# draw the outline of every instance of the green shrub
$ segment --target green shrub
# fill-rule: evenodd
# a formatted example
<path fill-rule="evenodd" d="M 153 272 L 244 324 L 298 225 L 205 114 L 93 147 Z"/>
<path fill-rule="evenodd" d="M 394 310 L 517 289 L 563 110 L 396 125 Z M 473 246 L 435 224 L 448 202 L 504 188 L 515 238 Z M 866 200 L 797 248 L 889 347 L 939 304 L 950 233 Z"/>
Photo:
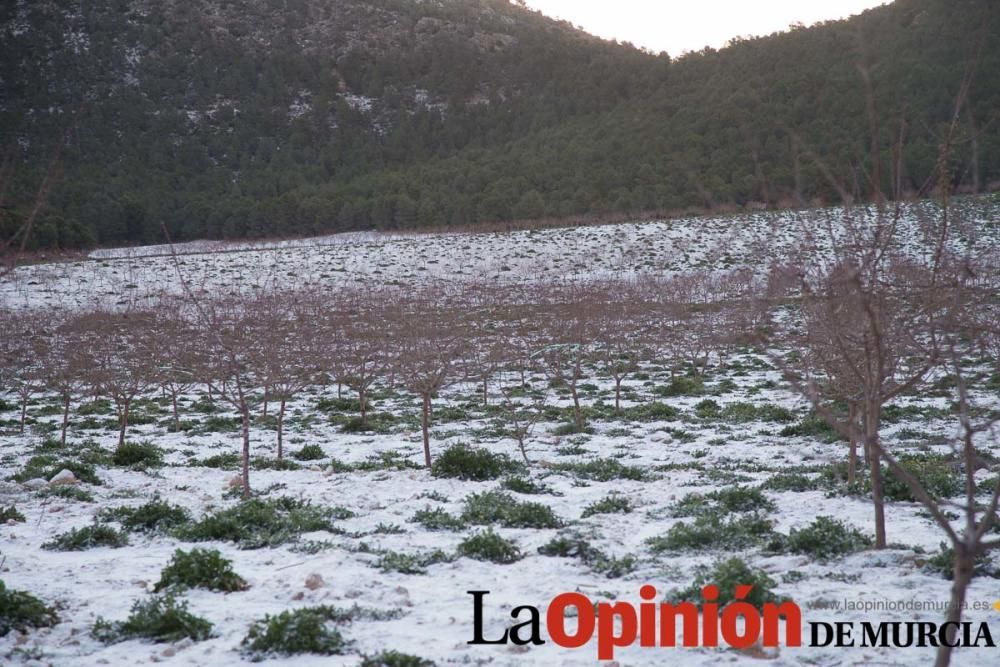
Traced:
<path fill-rule="evenodd" d="M 103 546 L 114 548 L 125 547 L 128 543 L 127 534 L 116 530 L 112 527 L 95 523 L 95 524 L 78 529 L 74 529 L 56 536 L 53 540 L 42 545 L 42 549 L 62 551 L 80 551 Z"/>
<path fill-rule="evenodd" d="M 576 532 L 571 532 L 559 535 L 538 549 L 538 554 L 554 557 L 566 557 L 577 558 L 587 565 L 596 572 L 603 574 L 608 578 L 617 578 L 635 570 L 637 566 L 636 558 L 631 555 L 626 555 L 619 559 L 608 555 L 591 544 L 589 539 Z"/>
<path fill-rule="evenodd" d="M 582 513 L 581 518 L 586 518 L 594 515 L 601 514 L 630 513 L 633 509 L 631 502 L 626 498 L 622 496 L 612 494 L 598 501 L 587 506 Z"/>
<path fill-rule="evenodd" d="M 0 523 L 6 523 L 11 521 L 18 522 L 25 522 L 26 520 L 25 516 L 15 508 L 12 504 L 10 507 L 0 508 Z"/>
<path fill-rule="evenodd" d="M 712 399 L 704 399 L 696 404 L 694 407 L 695 415 L 702 419 L 715 419 L 721 416 L 721 408 L 717 402 Z"/>
<path fill-rule="evenodd" d="M 335 609 L 325 606 L 302 608 L 290 611 L 284 611 L 274 616 L 268 615 L 254 623 L 241 643 L 243 655 L 255 661 L 277 656 L 285 656 L 309 653 L 323 655 L 345 654 L 350 644 L 332 624 L 336 618 Z"/>
<path fill-rule="evenodd" d="M 197 641 L 205 640 L 212 636 L 212 625 L 209 621 L 194 615 L 187 611 L 187 602 L 178 602 L 172 593 L 161 597 L 154 596 L 145 601 L 135 601 L 129 617 L 123 622 L 109 622 L 99 617 L 94 626 L 92 634 L 98 640 L 108 644 L 134 639 L 149 639 L 155 642 L 172 642 L 187 638 Z"/>
<path fill-rule="evenodd" d="M 501 482 L 501 487 L 507 490 L 527 495 L 539 495 L 544 494 L 557 495 L 555 491 L 549 486 L 526 477 L 508 477 Z"/>
<path fill-rule="evenodd" d="M 790 424 L 784 427 L 778 434 L 783 437 L 814 437 L 828 443 L 834 442 L 842 438 L 830 424 L 821 416 L 814 412 L 809 412 L 798 424 Z"/>
<path fill-rule="evenodd" d="M 460 543 L 458 549 L 460 554 L 476 560 L 487 561 L 503 564 L 514 563 L 522 558 L 521 552 L 515 543 L 502 537 L 489 528 L 467 538 Z"/>
<path fill-rule="evenodd" d="M 214 468 L 224 470 L 235 470 L 239 468 L 241 464 L 241 456 L 233 452 L 213 455 L 201 460 L 195 461 L 191 465 L 202 467 Z"/>
<path fill-rule="evenodd" d="M 432 465 L 431 472 L 434 477 L 455 478 L 463 480 L 480 481 L 492 480 L 508 474 L 517 473 L 523 471 L 523 466 L 502 453 L 493 453 L 484 448 L 474 448 L 464 444 L 456 444 L 447 448 Z"/>
<path fill-rule="evenodd" d="M 51 627 L 59 621 L 55 608 L 46 605 L 36 597 L 26 592 L 7 589 L 4 582 L 0 579 L 0 637 L 4 637 L 12 630 L 26 632 L 32 628 Z"/>
<path fill-rule="evenodd" d="M 326 456 L 321 446 L 314 444 L 310 444 L 302 447 L 299 451 L 292 454 L 293 458 L 302 461 L 312 461 L 324 459 Z"/>
<path fill-rule="evenodd" d="M 91 503 L 95 500 L 93 494 L 85 489 L 76 486 L 66 485 L 58 485 L 58 486 L 43 488 L 36 495 L 41 498 L 59 498 L 81 502 Z"/>
<path fill-rule="evenodd" d="M 157 495 L 152 500 L 143 505 L 136 507 L 123 506 L 112 509 L 106 509 L 99 513 L 99 519 L 106 521 L 117 521 L 127 530 L 135 532 L 148 533 L 165 533 L 177 527 L 189 523 L 191 519 L 190 513 L 184 508 L 162 501 Z"/>
<path fill-rule="evenodd" d="M 650 403 L 626 408 L 621 411 L 620 419 L 627 421 L 647 422 L 664 421 L 671 421 L 677 419 L 680 415 L 680 411 L 676 408 L 670 405 L 660 402 L 655 401 Z"/>
<path fill-rule="evenodd" d="M 948 580 L 952 580 L 954 576 L 954 548 L 942 542 L 938 551 L 925 561 L 924 567 L 927 571 L 939 575 Z M 987 576 L 1000 579 L 1000 569 L 993 568 L 988 555 L 982 554 L 976 558 L 973 572 L 973 576 Z"/>
<path fill-rule="evenodd" d="M 139 469 L 162 466 L 163 461 L 163 451 L 155 445 L 149 442 L 134 443 L 130 442 L 125 442 L 114 450 L 112 462 L 117 466 Z"/>
<path fill-rule="evenodd" d="M 548 506 L 533 502 L 519 502 L 508 494 L 498 491 L 489 491 L 467 497 L 461 519 L 470 524 L 499 524 L 506 527 L 539 528 L 556 528 L 563 524 Z"/>
<path fill-rule="evenodd" d="M 396 451 L 386 451 L 368 456 L 365 460 L 354 465 L 352 468 L 357 471 L 406 470 L 422 470 L 423 466 L 419 465 L 408 459 L 404 453 Z"/>
<path fill-rule="evenodd" d="M 671 379 L 668 385 L 658 387 L 653 391 L 658 395 L 666 397 L 693 396 L 702 395 L 705 391 L 703 379 L 696 376 L 677 376 Z"/>
<path fill-rule="evenodd" d="M 466 524 L 461 518 L 453 516 L 444 510 L 439 508 L 431 509 L 429 506 L 424 509 L 417 511 L 411 520 L 416 522 L 422 525 L 429 530 L 459 530 L 465 528 Z"/>
<path fill-rule="evenodd" d="M 37 455 L 30 458 L 22 469 L 10 478 L 15 481 L 22 482 L 37 478 L 50 479 L 64 469 L 70 470 L 78 480 L 95 485 L 101 485 L 102 481 L 98 477 L 94 466 L 83 461 L 67 459 L 57 460 L 53 457 L 46 455 Z"/>
<path fill-rule="evenodd" d="M 372 656 L 364 656 L 359 667 L 436 667 L 433 661 L 424 659 L 417 656 L 401 653 L 394 650 L 382 652 Z"/>
<path fill-rule="evenodd" d="M 411 554 L 389 551 L 384 553 L 381 557 L 378 564 L 379 568 L 386 572 L 399 572 L 405 574 L 425 574 L 428 566 L 438 563 L 448 562 L 452 559 L 443 551 L 437 549 L 430 552 L 421 554 Z"/>
<path fill-rule="evenodd" d="M 161 573 L 160 578 L 154 588 L 154 592 L 174 587 L 189 588 L 199 588 L 216 591 L 230 592 L 246 590 L 248 586 L 247 582 L 233 571 L 231 561 L 223 557 L 219 551 L 195 548 L 188 552 L 176 549 L 171 560 Z"/>
<path fill-rule="evenodd" d="M 538 548 L 538 554 L 553 557 L 564 557 L 577 558 L 586 563 L 593 562 L 604 555 L 602 551 L 592 546 L 590 540 L 576 532 L 571 532 L 558 535 L 544 545 Z"/>
<path fill-rule="evenodd" d="M 752 586 L 752 591 L 742 600 L 760 609 L 767 603 L 775 603 L 779 601 L 773 590 L 775 583 L 765 572 L 751 567 L 740 558 L 733 558 L 719 561 L 709 568 L 703 567 L 699 568 L 693 584 L 688 588 L 675 592 L 671 597 L 673 602 L 692 602 L 700 606 L 704 601 L 701 588 L 710 584 L 716 585 L 719 590 L 718 604 L 720 609 L 734 601 L 736 588 L 745 585 Z"/>
<path fill-rule="evenodd" d="M 863 550 L 872 544 L 872 540 L 856 529 L 828 516 L 819 516 L 809 525 L 801 529 L 792 529 L 787 539 L 787 547 L 790 552 L 808 554 L 818 559 L 824 560 Z"/>
<path fill-rule="evenodd" d="M 795 421 L 795 413 L 787 408 L 771 403 L 767 403 L 756 407 L 756 411 L 757 419 L 767 422 L 784 423 L 789 423 Z"/>
<path fill-rule="evenodd" d="M 339 508 L 328 508 L 315 506 L 303 501 L 283 496 L 272 499 L 254 498 L 204 517 L 198 522 L 180 527 L 174 532 L 180 539 L 197 542 L 202 541 L 217 540 L 234 542 L 244 549 L 253 549 L 278 545 L 296 540 L 301 534 L 314 531 L 335 531 L 332 521 L 353 516 L 352 512 Z"/>
<path fill-rule="evenodd" d="M 627 466 L 615 459 L 605 458 L 607 459 L 596 459 L 583 463 L 566 463 L 556 464 L 550 467 L 555 471 L 569 473 L 583 479 L 604 482 L 620 479 L 627 479 L 637 481 L 645 481 L 647 477 L 646 471 L 641 468 L 633 466 Z"/>
<path fill-rule="evenodd" d="M 775 510 L 775 504 L 759 488 L 735 486 L 717 490 L 706 494 L 691 493 L 687 495 L 679 501 L 674 511 L 674 516 L 695 516 L 703 514 L 726 514 L 744 512 L 769 512 Z"/>
<path fill-rule="evenodd" d="M 593 428 L 585 424 L 580 428 L 575 421 L 569 421 L 561 424 L 552 429 L 551 434 L 557 436 L 566 436 L 580 434 L 593 434 Z"/>
<path fill-rule="evenodd" d="M 819 485 L 817 480 L 811 478 L 804 474 L 800 473 L 789 472 L 775 474 L 764 482 L 761 487 L 768 490 L 779 491 L 805 492 L 817 489 Z"/>
<path fill-rule="evenodd" d="M 251 467 L 256 470 L 266 470 L 291 471 L 300 470 L 301 466 L 294 461 L 287 459 L 270 458 L 266 457 L 254 457 L 251 461 Z"/>
<path fill-rule="evenodd" d="M 744 549 L 769 543 L 775 540 L 772 521 L 758 514 L 751 514 L 725 519 L 715 514 L 700 514 L 693 522 L 674 524 L 664 536 L 650 538 L 647 542 L 653 551 L 682 550 L 727 549 L 733 550 Z"/>
<path fill-rule="evenodd" d="M 952 498 L 963 491 L 962 479 L 955 464 L 950 457 L 932 454 L 910 454 L 898 456 L 897 460 L 902 467 L 914 477 L 932 498 Z M 917 500 L 908 486 L 892 472 L 887 465 L 883 465 L 884 494 L 887 499 L 899 501 L 916 502 Z"/>

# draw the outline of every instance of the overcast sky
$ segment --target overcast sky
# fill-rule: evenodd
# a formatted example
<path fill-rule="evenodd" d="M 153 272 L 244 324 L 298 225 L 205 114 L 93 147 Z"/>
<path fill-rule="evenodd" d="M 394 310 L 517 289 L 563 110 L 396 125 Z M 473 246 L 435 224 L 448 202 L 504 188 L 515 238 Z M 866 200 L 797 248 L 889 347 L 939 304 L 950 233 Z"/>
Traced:
<path fill-rule="evenodd" d="M 526 4 L 550 16 L 566 20 L 597 36 L 625 41 L 657 51 L 666 50 L 672 57 L 708 46 L 718 48 L 734 36 L 761 35 L 787 29 L 791 24 L 800 22 L 807 25 L 820 21 L 850 16 L 872 7 L 887 4 L 886 0 L 526 0 Z"/>

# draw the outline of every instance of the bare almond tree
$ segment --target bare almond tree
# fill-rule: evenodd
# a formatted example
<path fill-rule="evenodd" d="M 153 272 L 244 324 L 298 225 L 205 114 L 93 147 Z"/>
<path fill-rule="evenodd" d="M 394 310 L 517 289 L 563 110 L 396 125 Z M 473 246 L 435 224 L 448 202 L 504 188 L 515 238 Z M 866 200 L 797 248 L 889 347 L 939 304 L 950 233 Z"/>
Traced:
<path fill-rule="evenodd" d="M 0 387 L 7 387 L 13 390 L 18 396 L 20 408 L 19 423 L 19 433 L 24 433 L 26 418 L 27 406 L 33 396 L 45 388 L 45 372 L 44 363 L 48 356 L 46 346 L 48 342 L 45 330 L 49 319 L 40 313 L 26 312 L 24 313 L 10 313 L 0 320 Z"/>
<path fill-rule="evenodd" d="M 432 463 L 430 444 L 430 425 L 432 414 L 432 400 L 444 388 L 461 379 L 460 368 L 468 339 L 461 326 L 463 319 L 460 314 L 446 304 L 446 293 L 429 287 L 421 293 L 397 301 L 392 307 L 389 315 L 393 332 L 392 341 L 395 352 L 392 365 L 408 389 L 421 398 L 421 427 L 425 464 L 429 468 Z"/>
<path fill-rule="evenodd" d="M 74 324 L 84 335 L 84 350 L 89 362 L 84 376 L 96 394 L 103 394 L 111 398 L 115 405 L 119 426 L 118 448 L 124 447 L 132 402 L 141 394 L 156 384 L 155 362 L 149 344 L 153 340 L 152 331 L 156 319 L 154 313 L 141 311 L 119 312 L 98 310 L 80 315 L 74 319 Z"/>

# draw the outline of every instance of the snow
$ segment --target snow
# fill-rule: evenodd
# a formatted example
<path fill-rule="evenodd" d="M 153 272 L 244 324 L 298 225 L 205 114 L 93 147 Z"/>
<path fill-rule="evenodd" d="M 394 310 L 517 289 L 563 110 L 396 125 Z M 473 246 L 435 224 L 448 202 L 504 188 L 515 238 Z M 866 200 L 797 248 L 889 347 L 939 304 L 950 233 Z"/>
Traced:
<path fill-rule="evenodd" d="M 222 495 L 233 472 L 189 465 L 192 460 L 239 450 L 238 432 L 168 432 L 166 407 L 150 424 L 129 427 L 130 441 L 150 440 L 167 452 L 166 466 L 146 472 L 100 467 L 103 486 L 85 486 L 96 498 L 94 504 L 39 495 L 20 484 L 0 481 L 0 506 L 15 504 L 28 521 L 0 526 L 0 573 L 7 586 L 62 605 L 56 627 L 0 637 L 0 660 L 74 666 L 142 664 L 231 665 L 240 662 L 238 646 L 253 621 L 284 610 L 319 604 L 403 611 L 401 619 L 353 622 L 341 629 L 354 644 L 350 656 L 292 656 L 268 662 L 292 666 L 355 666 L 363 655 L 393 649 L 449 664 L 490 664 L 498 667 L 596 664 L 594 643 L 576 651 L 555 647 L 472 646 L 472 590 L 488 590 L 485 635 L 492 638 L 509 625 L 509 609 L 527 603 L 543 609 L 556 593 L 580 590 L 595 600 L 638 600 L 638 588 L 650 582 L 663 594 L 690 585 L 697 567 L 736 554 L 775 578 L 777 592 L 798 602 L 807 621 L 941 621 L 938 611 L 822 611 L 809 606 L 832 601 L 947 600 L 951 583 L 923 569 L 917 548 L 933 554 L 943 537 L 915 503 L 895 502 L 888 506 L 890 550 L 868 551 L 824 563 L 799 555 L 693 552 L 654 554 L 645 543 L 679 521 L 670 511 L 683 495 L 726 486 L 705 471 L 731 471 L 754 485 L 785 469 L 843 460 L 845 447 L 805 437 L 779 437 L 780 423 L 703 421 L 692 415 L 701 395 L 664 399 L 651 392 L 669 378 L 663 369 L 649 367 L 649 380 L 632 377 L 625 381 L 625 406 L 661 400 L 682 411 L 676 420 L 648 423 L 596 422 L 593 436 L 556 436 L 554 423 L 539 424 L 528 443 L 533 475 L 561 495 L 516 496 L 545 504 L 611 556 L 637 555 L 639 569 L 619 579 L 608 579 L 574 559 L 541 556 L 536 550 L 561 530 L 495 529 L 517 543 L 526 557 L 513 565 L 499 565 L 462 558 L 430 566 L 424 576 L 381 572 L 375 550 L 452 552 L 471 530 L 430 532 L 410 518 L 427 505 L 458 514 L 467 495 L 496 488 L 498 483 L 433 478 L 425 469 L 334 473 L 323 467 L 332 457 L 352 464 L 384 452 L 399 452 L 416 464 L 422 460 L 419 429 L 405 427 L 381 435 L 344 433 L 315 408 L 319 397 L 332 397 L 333 388 L 314 388 L 288 405 L 286 450 L 317 443 L 327 458 L 296 471 L 253 470 L 250 479 L 256 491 L 279 485 L 268 497 L 287 495 L 352 510 L 356 516 L 336 523 L 346 534 L 312 533 L 302 539 L 331 543 L 313 554 L 296 551 L 294 545 L 244 551 L 229 543 L 189 544 L 170 537 L 131 535 L 129 547 L 71 552 L 43 551 L 40 546 L 61 532 L 90 524 L 101 508 L 142 504 L 155 494 L 198 515 L 235 503 Z M 188 279 L 224 293 L 267 282 L 323 287 L 394 280 L 416 285 L 440 277 L 515 281 L 557 275 L 576 278 L 643 271 L 678 273 L 697 267 L 759 266 L 789 250 L 796 234 L 797 214 L 758 214 L 734 220 L 721 217 L 495 234 L 351 234 L 301 241 L 246 244 L 184 244 L 177 259 Z M 131 641 L 105 646 L 89 636 L 96 617 L 122 621 L 135 600 L 146 597 L 176 548 L 217 547 L 251 585 L 248 591 L 226 594 L 197 590 L 183 594 L 193 612 L 212 621 L 217 636 L 203 642 L 168 645 Z M 172 260 L 162 247 L 96 252 L 85 260 L 23 267 L 0 287 L 0 302 L 10 307 L 84 307 L 98 301 L 138 302 L 175 276 Z M 779 533 L 807 525 L 818 515 L 831 515 L 873 535 L 871 503 L 862 496 L 768 491 L 778 508 L 771 516 Z M 801 417 L 807 406 L 779 383 L 780 375 L 761 355 L 746 353 L 728 358 L 746 370 L 712 370 L 709 387 L 728 377 L 737 388 L 712 398 L 723 406 L 738 401 L 785 406 Z M 467 442 L 519 458 L 516 442 L 490 433 L 491 417 L 474 406 L 477 387 L 459 384 L 443 394 L 434 405 L 470 406 L 470 419 L 435 424 L 431 437 L 435 455 L 450 443 Z M 933 649 L 847 649 L 782 647 L 774 666 L 871 664 L 926 665 Z M 28 409 L 37 424 L 24 435 L 16 434 L 16 397 L 0 392 L 11 408 L 0 412 L 0 458 L 6 475 L 18 471 L 59 415 L 51 415 L 52 397 L 40 399 Z M 636 646 L 616 651 L 620 665 L 752 665 L 757 660 L 725 649 L 643 649 Z M 652 471 L 652 481 L 583 482 L 549 465 L 609 457 Z M 951 420 L 937 418 L 905 422 L 885 430 L 890 449 L 917 446 L 895 437 L 905 427 L 924 432 L 922 444 L 947 441 L 956 431 Z M 614 491 L 635 504 L 634 512 L 580 518 L 584 508 Z M 106 450 L 114 449 L 117 431 L 70 426 L 69 442 L 95 441 Z M 613 381 L 590 368 L 585 403 L 613 400 Z M 406 396 L 375 396 L 376 410 L 416 416 L 420 405 Z M 953 664 L 973 667 L 996 665 L 995 649 L 959 649 Z M 274 430 L 253 427 L 253 456 L 274 457 Z M 992 602 L 999 596 L 995 579 L 976 578 L 968 600 Z M 1000 613 L 970 610 L 965 620 L 988 621 L 995 638 L 1000 638 Z M 327 584 L 311 591 L 304 581 L 317 572 Z M 401 535 L 375 532 L 380 524 L 401 526 Z M 941 406 L 943 399 L 913 398 L 914 405 Z M 694 435 L 688 443 L 670 433 L 678 428 Z M 981 445 L 997 455 L 1000 444 L 986 439 Z M 568 445 L 583 447 L 584 454 L 560 453 Z M 804 573 L 800 581 L 782 577 L 792 571 Z M 204 417 L 187 409 L 185 420 Z"/>

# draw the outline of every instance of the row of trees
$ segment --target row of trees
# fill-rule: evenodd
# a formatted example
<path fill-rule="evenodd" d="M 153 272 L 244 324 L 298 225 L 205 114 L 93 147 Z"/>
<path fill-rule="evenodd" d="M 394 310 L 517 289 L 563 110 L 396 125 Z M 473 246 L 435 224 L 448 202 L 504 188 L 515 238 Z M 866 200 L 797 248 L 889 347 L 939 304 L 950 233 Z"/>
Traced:
<path fill-rule="evenodd" d="M 62 439 L 64 443 L 71 402 L 85 395 L 105 396 L 117 406 L 120 444 L 125 442 L 130 408 L 136 398 L 156 388 L 171 398 L 175 427 L 179 424 L 178 397 L 198 386 L 229 402 L 242 417 L 245 462 L 249 455 L 249 429 L 254 410 L 277 404 L 279 458 L 283 453 L 283 422 L 287 403 L 308 387 L 332 382 L 356 392 L 362 426 L 368 421 L 368 395 L 376 382 L 406 388 L 421 399 L 425 461 L 430 465 L 429 424 L 433 400 L 443 388 L 458 382 L 475 382 L 486 404 L 499 390 L 500 378 L 515 377 L 522 385 L 529 371 L 542 372 L 570 388 L 578 428 L 584 428 L 578 386 L 585 373 L 596 366 L 615 379 L 615 409 L 619 409 L 621 383 L 645 360 L 668 364 L 672 372 L 683 367 L 701 374 L 713 352 L 721 357 L 736 346 L 749 342 L 760 323 L 746 298 L 753 281 L 747 273 L 707 274 L 664 279 L 514 286 L 440 285 L 410 293 L 397 288 L 346 290 L 333 294 L 263 290 L 238 298 L 188 293 L 185 297 L 166 297 L 142 310 L 61 313 L 37 312 L 6 313 L 0 324 L 0 380 L 20 398 L 22 430 L 29 401 L 42 390 L 55 392 L 63 402 Z"/>
<path fill-rule="evenodd" d="M 420 399 L 424 462 L 431 464 L 430 428 L 434 402 L 444 388 L 460 382 L 475 386 L 485 402 L 500 401 L 521 447 L 537 416 L 538 399 L 518 396 L 528 374 L 541 374 L 569 391 L 576 429 L 584 428 L 580 382 L 596 370 L 614 380 L 616 410 L 623 382 L 647 363 L 700 374 L 738 348 L 754 344 L 784 371 L 784 377 L 848 443 L 849 481 L 865 473 L 870 479 L 877 549 L 887 546 L 883 465 L 925 506 L 955 550 L 953 601 L 948 620 L 957 621 L 976 560 L 1000 544 L 989 532 L 997 525 L 1000 483 L 984 504 L 975 472 L 990 463 L 982 448 L 996 415 L 980 407 L 970 385 L 980 363 L 997 364 L 1000 341 L 1000 261 L 978 226 L 955 216 L 946 202 L 922 219 L 904 221 L 902 209 L 882 204 L 872 218 L 850 208 L 813 218 L 801 233 L 804 247 L 831 247 L 831 253 L 763 271 L 697 272 L 671 277 L 641 276 L 601 280 L 514 284 L 440 283 L 417 290 L 381 286 L 335 292 L 255 290 L 240 298 L 198 293 L 185 282 L 182 297 L 163 296 L 154 308 L 67 313 L 5 312 L 0 320 L 0 382 L 22 399 L 22 423 L 30 397 L 46 389 L 63 400 L 63 441 L 71 403 L 85 395 L 104 395 L 117 406 L 120 445 L 125 439 L 130 407 L 137 397 L 157 388 L 173 399 L 175 427 L 179 425 L 177 398 L 197 387 L 230 404 L 241 417 L 243 491 L 249 495 L 250 426 L 255 415 L 277 405 L 278 456 L 282 455 L 285 406 L 308 387 L 334 383 L 357 394 L 360 424 L 368 419 L 369 395 L 376 385 L 405 389 Z M 884 443 L 882 423 L 887 404 L 904 396 L 917 395 L 932 382 L 951 389 L 955 418 L 961 434 L 952 448 L 966 482 L 963 499 L 934 498 Z M 963 514 L 957 525 L 948 516 L 956 506 Z M 938 664 L 947 664 L 950 655 L 944 646 Z"/>

